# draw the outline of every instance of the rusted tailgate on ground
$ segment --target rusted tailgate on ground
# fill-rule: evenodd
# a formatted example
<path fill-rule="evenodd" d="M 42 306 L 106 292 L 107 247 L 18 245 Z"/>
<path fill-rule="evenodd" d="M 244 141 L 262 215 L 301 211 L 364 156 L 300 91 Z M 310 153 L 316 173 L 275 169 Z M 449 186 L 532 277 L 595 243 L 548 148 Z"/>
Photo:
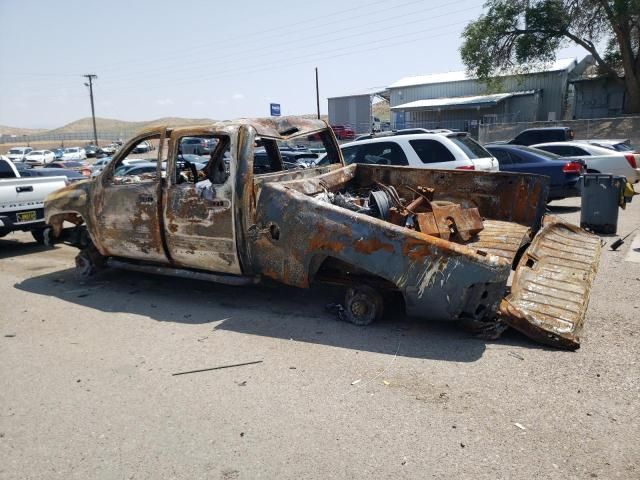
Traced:
<path fill-rule="evenodd" d="M 573 225 L 547 217 L 544 226 L 536 236 L 531 245 L 521 259 L 514 275 L 511 292 L 501 303 L 499 309 L 499 316 L 506 323 L 539 342 L 567 349 L 578 349 L 580 344 L 579 337 L 583 324 L 591 288 L 597 269 L 601 247 L 599 238 Z"/>

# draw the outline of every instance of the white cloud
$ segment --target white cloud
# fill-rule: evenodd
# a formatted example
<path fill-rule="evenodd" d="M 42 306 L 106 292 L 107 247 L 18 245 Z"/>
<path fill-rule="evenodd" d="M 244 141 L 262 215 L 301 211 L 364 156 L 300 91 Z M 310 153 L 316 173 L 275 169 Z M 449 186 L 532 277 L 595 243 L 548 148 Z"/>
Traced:
<path fill-rule="evenodd" d="M 171 105 L 174 103 L 172 99 L 170 98 L 164 98 L 162 99 L 155 100 L 158 105 L 164 106 L 167 105 Z"/>
<path fill-rule="evenodd" d="M 195 100 L 190 103 L 194 106 L 204 106 L 206 103 L 202 100 Z"/>
<path fill-rule="evenodd" d="M 246 97 L 241 93 L 236 93 L 232 95 L 232 99 L 236 101 L 239 101 L 244 99 Z"/>

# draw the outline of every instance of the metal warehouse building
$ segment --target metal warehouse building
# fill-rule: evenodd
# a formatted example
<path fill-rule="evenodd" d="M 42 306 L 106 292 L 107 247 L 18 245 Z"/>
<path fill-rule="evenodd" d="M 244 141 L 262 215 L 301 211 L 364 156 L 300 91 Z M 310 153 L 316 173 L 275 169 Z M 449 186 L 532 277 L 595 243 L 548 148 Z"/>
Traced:
<path fill-rule="evenodd" d="M 580 64 L 575 58 L 558 60 L 543 68 L 519 74 L 510 73 L 498 76 L 491 89 L 484 83 L 462 71 L 404 77 L 391 85 L 387 89 L 329 98 L 328 103 L 329 123 L 334 124 L 349 124 L 359 133 L 371 130 L 371 107 L 373 94 L 389 100 L 391 115 L 391 127 L 397 129 L 414 127 L 459 129 L 475 133 L 479 124 L 556 120 L 569 119 L 580 113 L 574 104 L 574 78 L 579 77 L 592 60 L 588 55 Z"/>
<path fill-rule="evenodd" d="M 374 97 L 381 97 L 388 101 L 388 92 L 383 88 L 375 88 L 355 94 L 332 97 L 328 98 L 328 116 L 330 125 L 348 125 L 352 127 L 357 134 L 370 132 L 372 128 L 372 105 Z"/>
<path fill-rule="evenodd" d="M 577 64 L 576 59 L 563 59 L 555 62 L 546 69 L 519 75 L 503 75 L 498 77 L 499 81 L 497 89 L 493 91 L 488 91 L 487 85 L 474 78 L 471 78 L 463 71 L 405 77 L 389 86 L 390 107 L 392 114 L 392 123 L 395 128 L 423 127 L 432 128 L 454 128 L 464 130 L 471 130 L 479 123 L 497 123 L 563 119 L 567 111 L 567 96 L 569 76 Z"/>

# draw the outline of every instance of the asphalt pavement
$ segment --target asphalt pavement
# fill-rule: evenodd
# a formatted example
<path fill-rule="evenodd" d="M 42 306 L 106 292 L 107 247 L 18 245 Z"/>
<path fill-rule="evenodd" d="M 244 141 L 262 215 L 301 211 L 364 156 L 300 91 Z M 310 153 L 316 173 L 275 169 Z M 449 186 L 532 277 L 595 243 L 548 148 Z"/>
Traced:
<path fill-rule="evenodd" d="M 615 252 L 608 247 L 616 237 L 602 237 L 604 246 L 579 350 L 572 352 L 543 347 L 510 329 L 497 341 L 479 340 L 455 325 L 426 323 L 407 319 L 392 309 L 379 324 L 363 328 L 341 322 L 324 308 L 338 293 L 328 287 L 307 291 L 278 286 L 234 287 L 112 270 L 84 284 L 73 276 L 75 249 L 62 245 L 50 250 L 36 245 L 28 234 L 15 234 L 0 240 L 0 479 L 87 479 L 426 478 L 485 479 L 514 478 L 577 479 L 640 478 L 640 250 L 640 234 L 635 233 Z M 621 213 L 618 234 L 625 234 L 640 224 L 640 196 Z M 579 199 L 553 202 L 550 212 L 578 224 Z M 174 373 L 217 368 L 179 376 Z"/>

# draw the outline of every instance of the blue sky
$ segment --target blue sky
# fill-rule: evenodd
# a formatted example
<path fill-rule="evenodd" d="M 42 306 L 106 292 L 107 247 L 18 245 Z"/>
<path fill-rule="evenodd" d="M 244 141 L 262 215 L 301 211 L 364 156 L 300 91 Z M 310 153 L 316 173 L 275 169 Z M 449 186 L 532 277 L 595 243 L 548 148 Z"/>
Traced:
<path fill-rule="evenodd" d="M 302 2 L 289 0 L 267 1 L 220 1 L 184 0 L 178 1 L 0 0 L 0 124 L 17 127 L 52 128 L 91 115 L 84 73 L 98 74 L 95 86 L 96 116 L 126 120 L 147 120 L 167 116 L 224 119 L 251 116 L 269 116 L 269 102 L 281 102 L 283 115 L 315 113 L 315 86 L 314 67 L 319 67 L 322 114 L 327 110 L 326 98 L 391 84 L 403 76 L 463 69 L 458 50 L 463 27 L 482 12 L 482 0 L 374 0 Z M 585 52 L 576 46 L 561 50 L 558 57 L 583 57 Z"/>

